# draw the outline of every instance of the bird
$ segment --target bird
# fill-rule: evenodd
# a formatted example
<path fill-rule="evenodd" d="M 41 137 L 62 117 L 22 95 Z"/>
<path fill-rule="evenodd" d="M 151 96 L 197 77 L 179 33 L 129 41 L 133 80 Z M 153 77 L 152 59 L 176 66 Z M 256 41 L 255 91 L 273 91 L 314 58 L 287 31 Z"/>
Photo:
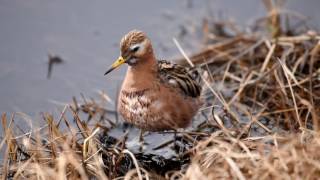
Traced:
<path fill-rule="evenodd" d="M 199 79 L 199 73 L 196 71 L 191 71 L 186 67 L 163 60 L 157 60 L 150 39 L 144 32 L 137 30 L 132 30 L 122 37 L 120 44 L 120 56 L 109 68 L 104 75 L 106 75 L 115 69 L 124 64 L 128 65 L 127 71 L 120 90 L 118 100 L 118 111 L 126 122 L 135 126 L 145 131 L 154 131 L 175 130 L 188 127 L 201 106 L 202 102 L 200 98 L 201 92 L 201 85 Z"/>

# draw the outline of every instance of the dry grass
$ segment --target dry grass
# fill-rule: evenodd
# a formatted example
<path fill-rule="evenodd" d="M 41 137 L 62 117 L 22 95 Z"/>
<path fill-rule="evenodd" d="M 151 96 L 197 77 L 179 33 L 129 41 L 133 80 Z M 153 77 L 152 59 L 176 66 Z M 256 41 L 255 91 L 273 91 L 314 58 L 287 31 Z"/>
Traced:
<path fill-rule="evenodd" d="M 208 139 L 199 143 L 195 148 L 195 155 L 192 163 L 185 174 L 184 179 L 317 179 L 320 174 L 320 157 L 318 150 L 320 147 L 320 138 L 319 133 L 306 130 L 302 132 L 304 133 L 280 135 L 275 134 L 271 136 L 267 136 L 256 138 L 245 138 L 240 140 L 235 137 L 228 137 L 222 132 L 216 132 Z"/>
<path fill-rule="evenodd" d="M 320 176 L 320 156 L 317 151 L 320 147 L 319 121 L 320 117 L 320 37 L 318 33 L 301 25 L 290 28 L 287 21 L 293 18 L 300 20 L 297 15 L 281 9 L 281 3 L 271 3 L 274 1 L 264 1 L 269 13 L 266 17 L 258 20 L 249 34 L 236 29 L 232 23 L 203 21 L 204 47 L 200 52 L 178 60 L 182 64 L 187 64 L 186 58 L 190 64 L 194 64 L 203 72 L 204 88 L 203 98 L 207 101 L 200 113 L 207 119 L 192 131 L 178 133 L 187 141 L 192 143 L 191 147 L 184 150 L 183 154 L 192 159 L 188 166 L 180 166 L 163 174 L 146 169 L 139 157 L 125 146 L 127 134 L 112 143 L 106 144 L 98 138 L 99 134 L 115 127 L 119 122 L 108 119 L 108 115 L 114 112 L 92 99 L 88 100 L 83 96 L 83 105 L 80 105 L 74 97 L 72 105 L 67 105 L 62 111 L 60 116 L 56 118 L 49 114 L 43 114 L 46 125 L 39 128 L 34 128 L 24 133 L 15 122 L 15 116 L 26 117 L 22 114 L 2 115 L 3 136 L 0 146 L 3 156 L 1 171 L 1 178 L 28 179 L 114 179 L 172 179 L 176 178 L 189 179 L 315 179 Z M 123 170 L 123 164 L 130 161 L 133 165 Z M 109 101 L 108 97 L 102 93 L 101 100 Z M 175 41 L 182 53 L 184 49 Z M 222 111 L 216 111 L 218 105 Z M 234 35 L 227 35 L 231 30 Z M 85 121 L 84 114 L 88 117 Z"/>

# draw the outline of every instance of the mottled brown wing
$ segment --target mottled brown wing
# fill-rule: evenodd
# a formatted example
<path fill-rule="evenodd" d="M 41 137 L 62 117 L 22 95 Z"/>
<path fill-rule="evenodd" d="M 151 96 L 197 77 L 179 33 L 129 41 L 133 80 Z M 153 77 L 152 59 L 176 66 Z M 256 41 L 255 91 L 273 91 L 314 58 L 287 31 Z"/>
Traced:
<path fill-rule="evenodd" d="M 163 83 L 173 87 L 178 88 L 187 96 L 196 97 L 200 96 L 201 91 L 201 87 L 199 81 L 199 77 L 198 79 L 199 74 L 195 71 L 193 72 L 189 72 L 187 68 L 176 64 L 174 64 L 164 60 L 159 60 L 158 63 L 158 71 L 159 77 Z"/>

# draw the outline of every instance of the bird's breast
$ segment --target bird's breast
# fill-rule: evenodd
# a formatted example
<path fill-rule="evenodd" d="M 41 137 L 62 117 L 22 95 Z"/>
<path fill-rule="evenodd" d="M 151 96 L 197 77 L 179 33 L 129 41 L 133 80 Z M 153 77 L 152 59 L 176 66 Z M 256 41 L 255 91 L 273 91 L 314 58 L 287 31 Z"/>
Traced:
<path fill-rule="evenodd" d="M 133 116 L 144 116 L 145 114 L 148 110 L 151 103 L 151 99 L 146 94 L 147 89 L 145 90 L 132 92 L 122 91 L 119 99 L 120 100 L 119 109 L 121 113 L 127 115 L 124 117 Z"/>
<path fill-rule="evenodd" d="M 138 91 L 130 91 L 122 89 L 120 93 L 118 109 L 125 121 L 141 128 L 153 131 L 169 129 L 173 129 L 187 126 L 196 112 L 198 108 L 196 104 L 195 99 L 191 98 L 186 98 L 167 88 L 161 87 L 163 88 L 151 88 Z"/>

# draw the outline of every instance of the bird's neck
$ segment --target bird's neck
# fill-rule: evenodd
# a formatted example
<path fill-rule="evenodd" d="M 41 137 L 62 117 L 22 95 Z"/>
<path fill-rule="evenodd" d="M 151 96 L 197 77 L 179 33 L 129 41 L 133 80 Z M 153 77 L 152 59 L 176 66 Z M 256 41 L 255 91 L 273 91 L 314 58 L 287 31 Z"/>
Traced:
<path fill-rule="evenodd" d="M 157 62 L 153 54 L 140 60 L 141 63 L 137 63 L 139 64 L 133 66 L 129 66 L 126 75 L 125 79 L 121 88 L 127 91 L 138 91 L 146 89 L 151 88 L 155 85 L 151 84 L 155 81 L 152 80 L 158 77 L 156 77 L 157 66 Z"/>

